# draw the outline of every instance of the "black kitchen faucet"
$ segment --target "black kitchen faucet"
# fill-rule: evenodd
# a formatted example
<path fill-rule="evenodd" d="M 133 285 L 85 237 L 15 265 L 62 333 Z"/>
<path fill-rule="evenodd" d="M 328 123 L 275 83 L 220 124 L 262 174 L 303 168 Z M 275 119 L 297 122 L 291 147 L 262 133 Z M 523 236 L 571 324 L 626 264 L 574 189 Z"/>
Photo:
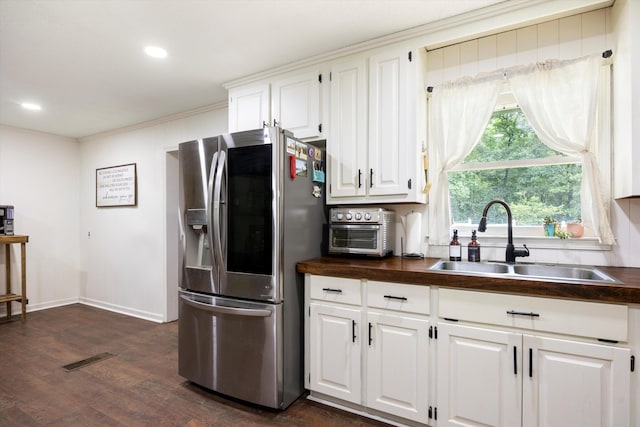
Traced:
<path fill-rule="evenodd" d="M 505 261 L 508 263 L 515 263 L 516 257 L 527 257 L 530 253 L 526 245 L 523 245 L 524 249 L 515 249 L 513 243 L 512 214 L 509 205 L 505 202 L 501 200 L 491 200 L 484 208 L 480 222 L 478 226 L 478 232 L 486 232 L 487 213 L 489 208 L 494 204 L 499 204 L 503 206 L 507 212 L 508 220 L 507 228 L 508 230 L 508 237 L 507 235 L 508 242 L 506 248 L 506 257 Z"/>

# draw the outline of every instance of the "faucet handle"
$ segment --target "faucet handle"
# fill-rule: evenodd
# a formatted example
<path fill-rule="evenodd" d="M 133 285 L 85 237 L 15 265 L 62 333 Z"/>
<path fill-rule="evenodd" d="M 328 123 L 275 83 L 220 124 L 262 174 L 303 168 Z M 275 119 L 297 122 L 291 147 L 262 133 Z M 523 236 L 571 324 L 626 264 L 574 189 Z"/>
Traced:
<path fill-rule="evenodd" d="M 527 244 L 523 244 L 524 250 L 522 249 L 515 249 L 514 252 L 514 257 L 528 257 L 530 254 L 530 252 L 526 245 Z"/>

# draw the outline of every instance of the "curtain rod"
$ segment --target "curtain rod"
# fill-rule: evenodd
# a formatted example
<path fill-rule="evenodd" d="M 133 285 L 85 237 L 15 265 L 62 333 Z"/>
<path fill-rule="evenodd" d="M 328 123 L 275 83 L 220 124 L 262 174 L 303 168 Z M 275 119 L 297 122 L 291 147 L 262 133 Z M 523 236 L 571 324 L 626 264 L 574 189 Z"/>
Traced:
<path fill-rule="evenodd" d="M 605 59 L 609 58 L 613 55 L 613 51 L 610 49 L 609 49 L 602 52 L 602 57 Z M 426 90 L 428 93 L 432 93 L 434 88 L 433 86 L 428 86 Z"/>

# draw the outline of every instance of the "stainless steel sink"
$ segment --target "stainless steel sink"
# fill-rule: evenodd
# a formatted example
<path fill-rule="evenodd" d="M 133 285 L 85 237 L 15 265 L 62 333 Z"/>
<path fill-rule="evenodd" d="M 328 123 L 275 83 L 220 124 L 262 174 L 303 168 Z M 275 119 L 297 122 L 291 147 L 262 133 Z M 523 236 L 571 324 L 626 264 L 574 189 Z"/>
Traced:
<path fill-rule="evenodd" d="M 556 281 L 573 283 L 586 282 L 596 282 L 619 283 L 622 282 L 595 268 L 589 267 L 540 264 L 513 264 L 486 262 L 479 263 L 469 262 L 441 260 L 428 269 L 430 270 L 478 276 L 498 276 L 524 279 L 528 278 L 537 279 L 545 279 Z"/>
<path fill-rule="evenodd" d="M 449 271 L 464 273 L 506 274 L 510 272 L 510 266 L 506 264 L 494 263 L 478 263 L 472 262 L 450 261 L 443 261 L 438 262 L 430 268 L 430 270 Z"/>
<path fill-rule="evenodd" d="M 512 266 L 514 273 L 521 276 L 562 279 L 585 281 L 618 282 L 616 279 L 599 270 L 594 268 L 576 267 L 549 265 L 536 265 L 525 264 L 521 265 L 516 265 Z"/>

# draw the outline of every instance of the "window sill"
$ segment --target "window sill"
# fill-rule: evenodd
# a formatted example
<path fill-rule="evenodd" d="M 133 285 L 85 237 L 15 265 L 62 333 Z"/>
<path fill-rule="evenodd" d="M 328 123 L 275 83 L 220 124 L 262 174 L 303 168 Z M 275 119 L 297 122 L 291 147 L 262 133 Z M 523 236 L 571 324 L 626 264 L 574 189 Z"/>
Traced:
<path fill-rule="evenodd" d="M 600 244 L 598 238 L 592 237 L 573 238 L 561 239 L 556 237 L 532 236 L 524 236 L 520 237 L 515 234 L 514 239 L 514 247 L 521 247 L 524 243 L 530 249 L 554 249 L 563 250 L 567 249 L 574 250 L 597 251 L 608 251 L 612 249 L 612 245 Z M 484 235 L 479 233 L 478 239 L 481 245 L 487 247 L 505 247 L 507 242 L 507 238 L 506 234 L 502 236 L 496 235 Z M 462 244 L 468 244 L 468 242 L 462 242 Z"/>
<path fill-rule="evenodd" d="M 592 251 L 608 251 L 612 250 L 612 245 L 600 244 L 598 237 L 586 235 L 580 238 L 573 238 L 561 239 L 557 237 L 547 237 L 542 234 L 542 226 L 537 227 L 516 227 L 513 231 L 513 242 L 515 247 L 520 247 L 525 243 L 529 249 L 546 249 Z M 493 225 L 489 224 L 487 227 L 487 232 L 482 233 L 478 232 L 477 237 L 480 244 L 485 247 L 504 248 L 507 242 L 507 229 L 506 225 Z M 455 224 L 451 229 L 457 229 L 462 245 L 466 246 L 470 240 L 471 232 L 477 229 L 477 225 L 473 224 Z"/>

